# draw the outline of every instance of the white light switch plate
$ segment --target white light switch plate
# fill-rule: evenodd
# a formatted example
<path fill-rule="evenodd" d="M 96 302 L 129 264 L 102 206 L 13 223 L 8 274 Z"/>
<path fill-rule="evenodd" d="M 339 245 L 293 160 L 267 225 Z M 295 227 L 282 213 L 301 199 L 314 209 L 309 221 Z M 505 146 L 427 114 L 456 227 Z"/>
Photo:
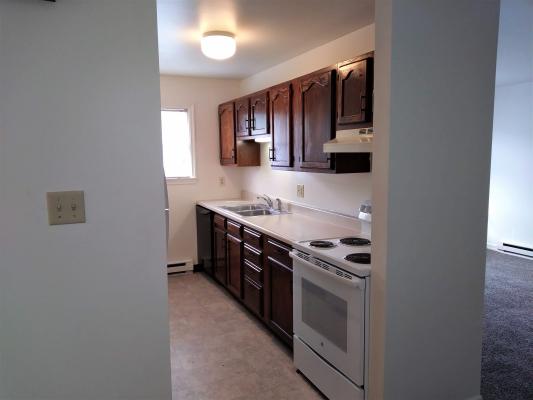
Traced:
<path fill-rule="evenodd" d="M 304 185 L 302 184 L 297 184 L 297 197 L 302 198 L 304 198 Z"/>
<path fill-rule="evenodd" d="M 50 225 L 86 223 L 85 214 L 84 191 L 64 191 L 62 192 L 47 192 L 47 203 L 49 222 Z"/>

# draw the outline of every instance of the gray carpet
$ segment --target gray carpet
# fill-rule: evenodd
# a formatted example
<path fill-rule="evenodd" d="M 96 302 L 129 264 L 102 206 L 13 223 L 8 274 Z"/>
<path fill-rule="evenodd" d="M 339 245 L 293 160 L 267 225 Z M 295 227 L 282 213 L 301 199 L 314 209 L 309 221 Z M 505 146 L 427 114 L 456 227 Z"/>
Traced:
<path fill-rule="evenodd" d="M 485 326 L 483 341 L 481 393 L 484 400 L 533 400 L 533 260 L 516 257 L 488 250 L 487 259 L 485 301 Z"/>

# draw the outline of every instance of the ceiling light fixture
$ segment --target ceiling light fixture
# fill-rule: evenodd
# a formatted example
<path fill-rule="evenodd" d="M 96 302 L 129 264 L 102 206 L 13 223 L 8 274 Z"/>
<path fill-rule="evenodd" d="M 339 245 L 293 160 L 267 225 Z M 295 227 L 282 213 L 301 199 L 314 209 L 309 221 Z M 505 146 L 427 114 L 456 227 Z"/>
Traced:
<path fill-rule="evenodd" d="M 235 54 L 236 48 L 236 44 L 235 35 L 229 32 L 219 31 L 211 31 L 203 34 L 201 41 L 201 50 L 206 57 L 218 60 L 226 59 L 231 57 Z"/>

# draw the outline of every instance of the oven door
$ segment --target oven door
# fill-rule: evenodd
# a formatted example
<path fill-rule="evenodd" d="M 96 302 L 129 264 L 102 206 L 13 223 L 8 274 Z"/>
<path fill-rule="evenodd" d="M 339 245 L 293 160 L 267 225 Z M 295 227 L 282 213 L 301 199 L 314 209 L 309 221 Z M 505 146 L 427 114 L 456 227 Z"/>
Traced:
<path fill-rule="evenodd" d="M 293 260 L 293 304 L 294 334 L 343 374 L 357 385 L 362 386 L 364 382 L 364 373 L 365 291 L 365 280 L 345 272 L 332 266 L 327 270 L 301 258 L 291 252 Z"/>

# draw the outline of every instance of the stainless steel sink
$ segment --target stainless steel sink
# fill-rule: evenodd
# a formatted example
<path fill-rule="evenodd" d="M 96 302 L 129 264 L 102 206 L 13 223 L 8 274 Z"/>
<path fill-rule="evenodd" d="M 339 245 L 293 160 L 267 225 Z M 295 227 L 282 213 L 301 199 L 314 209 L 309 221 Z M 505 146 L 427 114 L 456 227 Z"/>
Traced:
<path fill-rule="evenodd" d="M 225 206 L 221 208 L 228 210 L 229 211 L 230 211 L 238 213 L 241 212 L 246 211 L 265 210 L 269 210 L 268 206 L 264 204 L 250 204 L 246 205 L 230 206 Z"/>
<path fill-rule="evenodd" d="M 236 213 L 242 216 L 255 216 L 274 215 L 278 215 L 281 213 L 278 211 L 266 209 L 257 209 L 255 210 L 250 210 L 236 211 Z"/>
<path fill-rule="evenodd" d="M 277 215 L 289 213 L 286 211 L 281 211 L 269 208 L 266 204 L 249 204 L 248 205 L 230 206 L 226 206 L 220 207 L 241 216 L 248 217 L 254 216 Z"/>

